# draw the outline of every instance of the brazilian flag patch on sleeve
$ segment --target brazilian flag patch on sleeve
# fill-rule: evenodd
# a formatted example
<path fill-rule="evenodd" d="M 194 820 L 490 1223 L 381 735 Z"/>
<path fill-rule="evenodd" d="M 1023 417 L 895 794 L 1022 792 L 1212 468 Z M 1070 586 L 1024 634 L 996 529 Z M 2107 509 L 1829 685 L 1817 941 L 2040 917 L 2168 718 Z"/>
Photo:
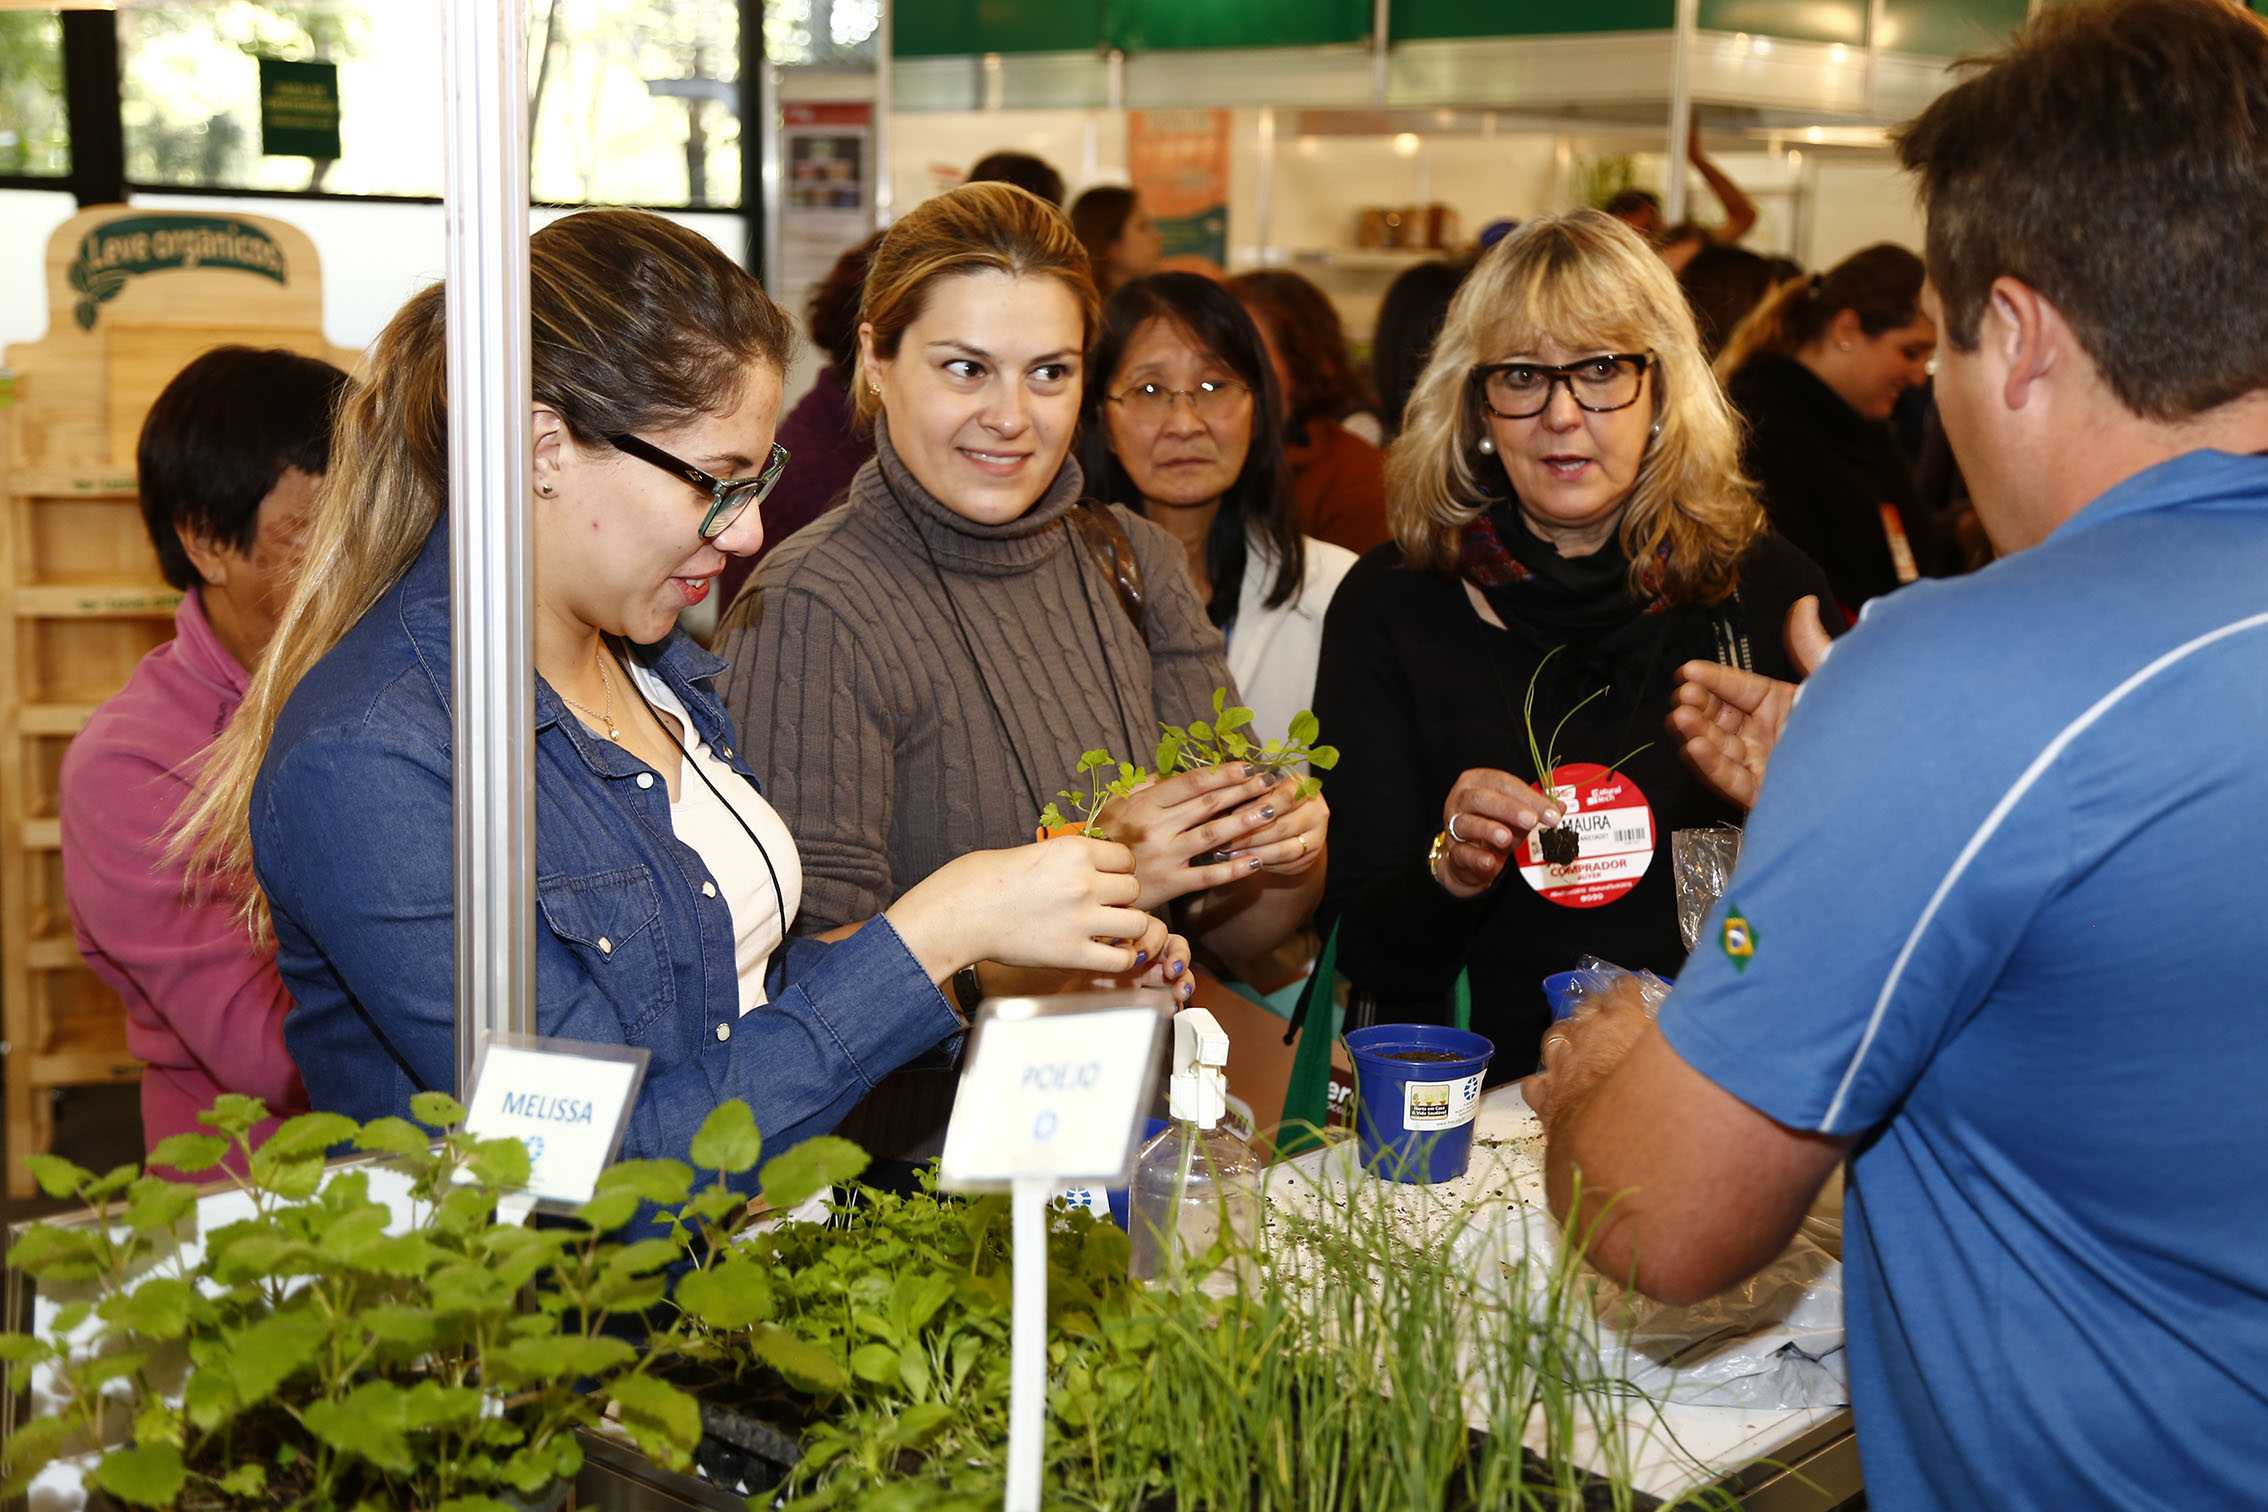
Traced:
<path fill-rule="evenodd" d="M 1754 955 L 1756 947 L 1756 931 L 1736 906 L 1728 906 L 1720 932 L 1720 943 L 1724 954 L 1737 970 L 1744 972 Z"/>

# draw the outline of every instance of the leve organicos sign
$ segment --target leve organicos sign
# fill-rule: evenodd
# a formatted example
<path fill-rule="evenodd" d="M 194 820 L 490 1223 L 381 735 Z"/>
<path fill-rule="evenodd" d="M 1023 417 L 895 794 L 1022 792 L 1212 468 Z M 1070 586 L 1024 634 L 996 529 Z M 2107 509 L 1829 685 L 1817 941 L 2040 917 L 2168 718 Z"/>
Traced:
<path fill-rule="evenodd" d="M 151 214 L 120 217 L 87 232 L 66 274 L 78 298 L 73 314 L 81 330 L 93 330 L 102 305 L 117 297 L 132 278 L 169 270 L 233 270 L 287 284 L 290 275 L 284 251 L 266 231 L 235 217 L 188 214 Z"/>

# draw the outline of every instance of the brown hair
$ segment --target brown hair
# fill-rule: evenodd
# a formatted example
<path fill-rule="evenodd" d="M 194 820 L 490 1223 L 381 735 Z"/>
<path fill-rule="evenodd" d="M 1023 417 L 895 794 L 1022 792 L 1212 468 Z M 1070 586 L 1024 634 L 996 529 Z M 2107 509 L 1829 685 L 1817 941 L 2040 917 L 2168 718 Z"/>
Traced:
<path fill-rule="evenodd" d="M 405 574 L 440 521 L 449 493 L 444 288 L 435 283 L 410 298 L 377 339 L 364 380 L 351 391 L 339 415 L 322 498 L 340 505 L 319 510 L 298 583 L 238 712 L 214 746 L 200 798 L 181 818 L 175 845 L 230 886 L 241 882 L 255 935 L 267 934 L 267 908 L 252 881 L 248 820 L 252 786 L 275 724 L 296 685 Z M 704 237 L 662 217 L 641 211 L 603 210 L 572 214 L 535 232 L 529 243 L 533 399 L 558 411 L 577 442 L 596 449 L 607 435 L 665 428 L 733 407 L 754 363 L 784 371 L 793 339 L 792 325 L 753 278 Z"/>
<path fill-rule="evenodd" d="M 1925 278 L 1923 261 L 1911 251 L 1891 243 L 1880 243 L 1852 254 L 1823 275 L 1792 281 L 1762 300 L 1726 337 L 1713 365 L 1720 378 L 1728 381 L 1756 354 L 1767 351 L 1790 356 L 1822 340 L 1838 314 L 1847 308 L 1857 314 L 1862 332 L 1871 338 L 1913 323 L 1921 314 L 1920 297 Z"/>
<path fill-rule="evenodd" d="M 932 286 L 940 279 L 991 270 L 1017 277 L 1054 277 L 1070 288 L 1082 311 L 1082 344 L 1091 341 L 1101 306 L 1084 252 L 1063 215 L 1027 191 L 998 181 L 963 185 L 926 200 L 890 228 L 872 255 L 859 311 L 861 324 L 871 326 L 874 354 L 883 359 L 895 358 L 905 330 L 921 317 Z M 871 421 L 880 404 L 870 385 L 853 383 L 860 418 Z"/>
<path fill-rule="evenodd" d="M 1488 505 L 1483 469 L 1498 466 L 1475 449 L 1485 430 L 1471 380 L 1473 366 L 1555 340 L 1573 350 L 1651 351 L 1650 394 L 1659 429 L 1647 445 L 1618 529 L 1635 589 L 1662 591 L 1672 602 L 1720 602 L 1734 587 L 1738 561 L 1766 526 L 1752 486 L 1741 474 L 1739 422 L 1703 360 L 1691 313 L 1665 263 L 1632 228 L 1596 209 L 1531 219 L 1485 254 L 1455 296 L 1386 463 L 1388 514 L 1396 539 L 1412 566 L 1451 577 L 1459 571 L 1461 532 Z M 1653 567 L 1666 544 L 1666 572 Z"/>
<path fill-rule="evenodd" d="M 1094 281 L 1099 289 L 1106 282 L 1110 249 L 1122 238 L 1138 198 L 1136 191 L 1126 186 L 1104 185 L 1091 188 L 1080 194 L 1069 210 L 1071 228 L 1086 251 Z"/>
<path fill-rule="evenodd" d="M 1290 434 L 1297 438 L 1309 418 L 1319 415 L 1336 420 L 1360 411 L 1377 409 L 1377 399 L 1353 364 L 1337 312 L 1323 292 L 1304 276 L 1284 268 L 1246 272 L 1229 280 L 1229 289 L 1265 328 L 1283 359 L 1290 379 Z"/>
<path fill-rule="evenodd" d="M 1930 273 L 1945 308 L 1945 338 L 1960 351 L 1973 351 L 1993 280 L 2010 276 L 2035 289 L 2061 312 L 2113 394 L 2135 414 L 2158 420 L 2183 419 L 2268 385 L 2268 306 L 2259 279 L 2268 222 L 2268 21 L 2220 0 L 2111 0 L 2101 5 L 2045 8 L 2024 28 L 2010 48 L 1931 105 L 1896 138 L 1903 164 L 1920 176 Z"/>
<path fill-rule="evenodd" d="M 876 233 L 841 254 L 822 281 L 811 289 L 805 307 L 806 327 L 814 343 L 826 354 L 830 368 L 846 388 L 853 382 L 858 356 L 858 333 L 860 306 L 869 266 L 884 233 Z"/>

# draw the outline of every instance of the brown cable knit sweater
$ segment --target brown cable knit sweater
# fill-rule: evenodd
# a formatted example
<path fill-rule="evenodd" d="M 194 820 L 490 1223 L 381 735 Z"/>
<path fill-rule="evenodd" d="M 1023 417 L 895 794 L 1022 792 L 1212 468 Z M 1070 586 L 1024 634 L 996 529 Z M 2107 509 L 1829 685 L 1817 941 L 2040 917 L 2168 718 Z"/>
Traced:
<path fill-rule="evenodd" d="M 800 848 L 805 882 L 797 932 L 811 933 L 871 917 L 941 865 L 969 851 L 1031 841 L 1041 806 L 1072 783 L 1080 753 L 1098 747 L 1147 766 L 1163 720 L 1178 724 L 1209 715 L 1214 688 L 1230 684 L 1223 641 L 1189 583 L 1182 547 L 1158 526 L 1114 505 L 1141 559 L 1147 598 L 1147 646 L 1065 518 L 1084 488 L 1080 468 L 1069 458 L 1043 497 L 1018 521 L 990 527 L 956 516 L 912 478 L 877 420 L 877 455 L 856 474 L 846 505 L 814 522 L 769 557 L 720 622 L 715 649 L 731 663 L 719 686 L 753 766 Z"/>

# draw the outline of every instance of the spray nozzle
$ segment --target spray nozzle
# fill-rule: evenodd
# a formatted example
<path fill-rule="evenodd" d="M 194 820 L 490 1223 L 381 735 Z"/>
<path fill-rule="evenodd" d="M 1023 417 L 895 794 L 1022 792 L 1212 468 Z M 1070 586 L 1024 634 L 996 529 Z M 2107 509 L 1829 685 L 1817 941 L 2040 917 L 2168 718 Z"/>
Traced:
<path fill-rule="evenodd" d="M 1189 1121 L 1206 1130 L 1216 1126 L 1226 1110 L 1225 1068 L 1229 1044 L 1228 1036 L 1208 1010 L 1193 1007 L 1175 1015 L 1172 1072 L 1169 1084 L 1169 1114 L 1176 1121 Z"/>

